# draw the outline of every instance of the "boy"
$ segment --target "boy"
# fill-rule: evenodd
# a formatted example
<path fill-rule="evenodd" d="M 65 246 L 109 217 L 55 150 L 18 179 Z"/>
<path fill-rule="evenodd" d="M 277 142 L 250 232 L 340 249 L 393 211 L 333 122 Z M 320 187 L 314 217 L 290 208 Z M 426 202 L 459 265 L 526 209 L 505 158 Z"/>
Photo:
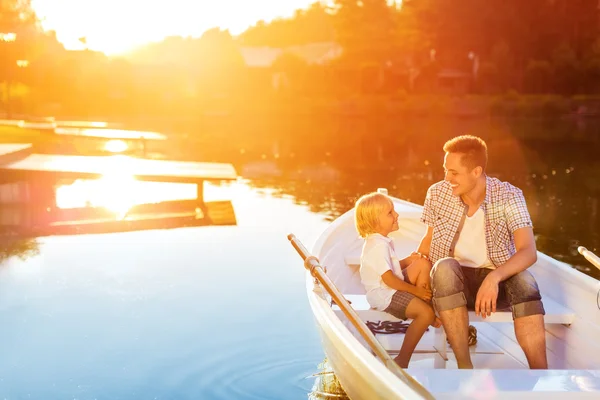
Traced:
<path fill-rule="evenodd" d="M 416 252 L 401 260 L 397 258 L 393 245 L 393 240 L 387 236 L 392 232 L 398 230 L 398 215 L 395 211 L 392 200 L 384 194 L 375 192 L 364 195 L 356 202 L 355 213 L 355 224 L 359 235 L 366 239 L 362 249 L 360 270 L 361 280 L 367 292 L 366 297 L 372 308 L 384 311 L 398 318 L 413 320 L 406 332 L 399 354 L 395 360 L 401 368 L 407 368 L 413 351 L 430 324 L 439 328 L 440 322 L 436 317 L 430 302 L 432 295 L 429 275 L 432 263 Z"/>

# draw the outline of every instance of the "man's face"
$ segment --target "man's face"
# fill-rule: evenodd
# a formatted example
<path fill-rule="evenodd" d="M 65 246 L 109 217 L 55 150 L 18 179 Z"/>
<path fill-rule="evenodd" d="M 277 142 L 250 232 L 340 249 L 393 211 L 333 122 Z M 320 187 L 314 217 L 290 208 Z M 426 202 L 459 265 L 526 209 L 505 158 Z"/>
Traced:
<path fill-rule="evenodd" d="M 452 192 L 454 196 L 461 196 L 471 191 L 475 186 L 480 173 L 478 173 L 480 168 L 471 169 L 462 164 L 462 153 L 445 153 L 443 168 L 444 166 L 445 175 L 444 179 L 450 183 L 452 188 Z"/>

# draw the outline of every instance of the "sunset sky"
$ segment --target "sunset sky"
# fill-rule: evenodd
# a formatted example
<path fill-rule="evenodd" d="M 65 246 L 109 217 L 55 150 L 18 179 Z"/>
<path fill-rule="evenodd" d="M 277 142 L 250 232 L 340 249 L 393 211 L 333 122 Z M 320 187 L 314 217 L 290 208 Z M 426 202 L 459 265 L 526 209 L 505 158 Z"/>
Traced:
<path fill-rule="evenodd" d="M 78 49 L 83 47 L 78 38 L 86 37 L 89 48 L 112 54 L 122 53 L 147 42 L 159 41 L 165 37 L 174 35 L 189 36 L 199 36 L 206 30 L 216 26 L 230 30 L 232 34 L 240 33 L 260 19 L 269 20 L 281 16 L 290 16 L 297 8 L 304 8 L 315 1 L 313 0 L 172 0 L 165 2 L 146 0 L 32 0 L 33 5 L 45 28 L 55 30 L 60 41 L 69 49 Z"/>

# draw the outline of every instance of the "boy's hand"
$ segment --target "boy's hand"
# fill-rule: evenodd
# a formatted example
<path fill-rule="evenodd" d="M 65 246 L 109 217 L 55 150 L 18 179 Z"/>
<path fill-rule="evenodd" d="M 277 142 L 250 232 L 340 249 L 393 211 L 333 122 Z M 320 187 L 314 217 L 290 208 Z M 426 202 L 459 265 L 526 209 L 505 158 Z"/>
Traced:
<path fill-rule="evenodd" d="M 428 302 L 431 300 L 432 296 L 432 291 L 428 289 L 421 287 L 415 287 L 414 291 L 413 289 L 413 294 L 423 300 Z"/>

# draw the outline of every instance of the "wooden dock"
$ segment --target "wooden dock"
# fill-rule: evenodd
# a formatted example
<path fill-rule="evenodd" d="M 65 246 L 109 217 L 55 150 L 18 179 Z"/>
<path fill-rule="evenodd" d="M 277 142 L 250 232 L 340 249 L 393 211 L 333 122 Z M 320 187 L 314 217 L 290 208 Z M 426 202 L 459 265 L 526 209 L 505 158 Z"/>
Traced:
<path fill-rule="evenodd" d="M 5 173 L 20 177 L 45 176 L 51 175 L 55 177 L 69 179 L 96 179 L 111 174 L 128 175 L 140 180 L 177 183 L 195 183 L 206 180 L 233 180 L 237 178 L 237 174 L 232 164 L 218 163 L 188 162 L 144 159 L 126 156 L 85 156 L 30 154 L 16 162 L 0 165 L 0 169 Z"/>
<path fill-rule="evenodd" d="M 32 144 L 0 144 L 0 167 L 23 159 L 30 155 L 32 150 Z"/>
<path fill-rule="evenodd" d="M 143 229 L 153 226 L 160 226 L 181 224 L 192 225 L 235 224 L 235 216 L 230 202 L 210 204 L 204 201 L 204 181 L 220 181 L 235 180 L 238 176 L 232 164 L 154 160 L 119 155 L 103 156 L 57 155 L 32 154 L 32 146 L 28 144 L 0 144 L 0 203 L 6 207 L 21 205 L 30 207 L 35 211 L 26 218 L 39 228 L 40 222 L 45 232 L 66 232 Z M 134 206 L 129 218 L 120 220 L 97 218 L 92 211 L 79 210 L 82 218 L 66 219 L 67 213 L 57 207 L 55 188 L 64 180 L 71 181 L 79 179 L 99 179 L 108 176 L 132 177 L 137 180 L 170 183 L 196 184 L 196 198 L 183 208 L 175 207 L 176 202 L 166 202 L 162 208 L 159 204 L 142 205 Z"/>

